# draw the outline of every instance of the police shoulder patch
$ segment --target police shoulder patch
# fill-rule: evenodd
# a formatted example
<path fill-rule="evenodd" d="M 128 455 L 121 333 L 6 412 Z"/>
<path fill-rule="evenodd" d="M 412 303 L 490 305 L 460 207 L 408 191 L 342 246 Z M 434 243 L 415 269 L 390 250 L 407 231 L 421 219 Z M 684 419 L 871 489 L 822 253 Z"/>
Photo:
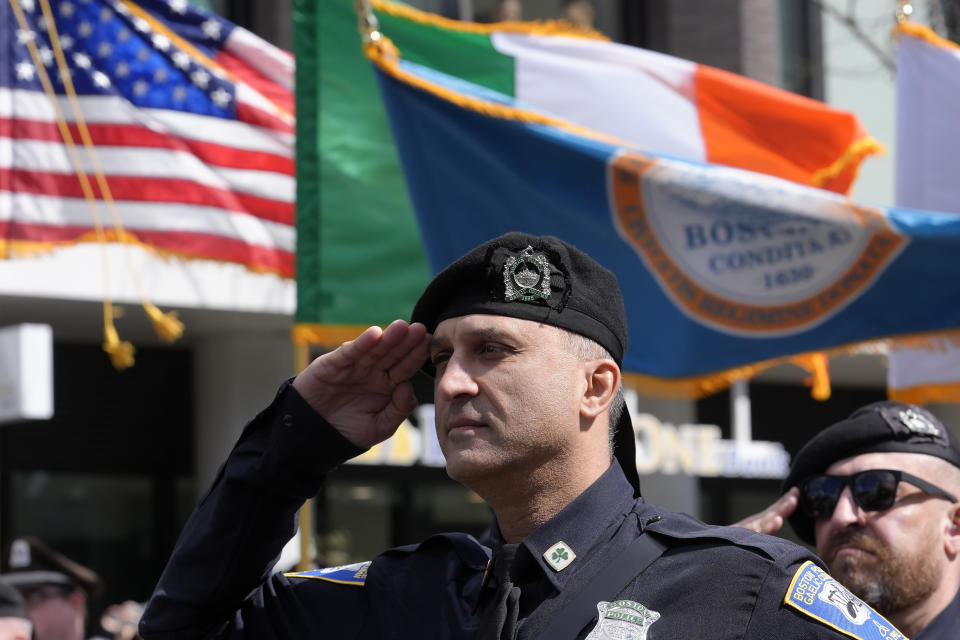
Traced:
<path fill-rule="evenodd" d="M 906 640 L 905 636 L 891 623 L 844 587 L 821 568 L 811 561 L 806 561 L 796 572 L 784 598 L 784 603 L 842 633 L 852 638 L 863 640 Z"/>
<path fill-rule="evenodd" d="M 306 571 L 285 573 L 285 577 L 292 578 L 317 579 L 335 583 L 356 586 L 364 586 L 369 566 L 372 562 L 365 562 Z"/>

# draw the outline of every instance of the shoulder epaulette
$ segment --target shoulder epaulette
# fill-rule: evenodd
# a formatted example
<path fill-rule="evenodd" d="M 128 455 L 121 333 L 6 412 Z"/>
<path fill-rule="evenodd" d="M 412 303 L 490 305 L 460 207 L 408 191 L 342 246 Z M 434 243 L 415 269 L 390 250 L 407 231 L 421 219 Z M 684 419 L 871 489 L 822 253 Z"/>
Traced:
<path fill-rule="evenodd" d="M 295 578 L 316 579 L 341 584 L 357 586 L 364 586 L 369 566 L 372 562 L 368 561 L 366 562 L 358 563 L 299 572 L 292 572 L 283 574 L 289 578 Z"/>
<path fill-rule="evenodd" d="M 905 636 L 897 630 L 895 626 L 880 615 L 871 607 L 853 594 L 812 561 L 806 561 L 797 571 L 784 597 L 784 603 L 803 613 L 852 638 L 863 640 L 906 640 Z"/>

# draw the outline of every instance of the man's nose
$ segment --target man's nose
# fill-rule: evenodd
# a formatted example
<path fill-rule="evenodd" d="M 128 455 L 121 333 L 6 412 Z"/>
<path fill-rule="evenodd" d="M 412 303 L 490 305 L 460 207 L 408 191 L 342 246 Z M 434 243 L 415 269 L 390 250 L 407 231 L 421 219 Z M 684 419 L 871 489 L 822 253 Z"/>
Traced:
<path fill-rule="evenodd" d="M 452 399 L 462 395 L 475 395 L 477 391 L 477 383 L 463 359 L 454 354 L 447 361 L 435 379 L 435 393 L 447 399 Z"/>
<path fill-rule="evenodd" d="M 866 513 L 854 500 L 850 486 L 845 486 L 839 498 L 831 518 L 835 522 L 844 526 L 855 523 L 862 524 L 866 518 Z"/>

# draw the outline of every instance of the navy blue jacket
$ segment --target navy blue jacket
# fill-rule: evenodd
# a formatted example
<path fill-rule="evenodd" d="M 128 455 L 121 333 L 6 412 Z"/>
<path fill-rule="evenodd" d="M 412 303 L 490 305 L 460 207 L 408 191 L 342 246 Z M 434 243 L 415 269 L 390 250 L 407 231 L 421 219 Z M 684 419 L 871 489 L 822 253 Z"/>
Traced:
<path fill-rule="evenodd" d="M 486 545 L 463 533 L 438 534 L 416 545 L 388 550 L 366 565 L 339 572 L 309 572 L 305 575 L 268 575 L 282 546 L 295 532 L 297 511 L 304 500 L 316 494 L 328 470 L 361 452 L 321 419 L 288 384 L 284 386 L 272 404 L 249 424 L 213 484 L 188 522 L 141 620 L 140 632 L 145 640 L 209 638 L 290 639 L 313 638 L 472 639 L 492 593 L 483 580 L 489 558 L 503 542 L 495 524 L 484 538 Z M 855 637 L 896 639 L 902 636 L 885 628 L 884 635 L 871 635 L 882 619 L 847 602 L 843 605 L 859 617 L 852 633 L 840 634 L 844 619 L 826 623 L 786 602 L 812 602 L 831 611 L 841 605 L 812 597 L 825 583 L 815 555 L 790 542 L 732 527 L 715 527 L 632 497 L 632 489 L 616 463 L 595 484 L 521 543 L 528 570 L 521 580 L 519 640 L 540 638 L 557 612 L 566 607 L 591 576 L 640 535 L 655 535 L 668 545 L 667 551 L 620 592 L 597 604 L 618 612 L 598 619 L 605 624 L 626 625 L 635 638 L 833 639 Z M 543 554 L 560 540 L 577 556 L 560 572 L 553 569 Z M 658 615 L 641 636 L 635 623 L 637 610 Z M 569 629 L 566 638 L 586 638 L 599 623 L 596 618 L 581 629 Z M 803 565 L 809 575 L 798 578 Z"/>
<path fill-rule="evenodd" d="M 960 592 L 958 592 L 952 602 L 942 611 L 938 614 L 930 624 L 921 631 L 918 635 L 914 636 L 913 640 L 956 640 L 960 635 Z"/>

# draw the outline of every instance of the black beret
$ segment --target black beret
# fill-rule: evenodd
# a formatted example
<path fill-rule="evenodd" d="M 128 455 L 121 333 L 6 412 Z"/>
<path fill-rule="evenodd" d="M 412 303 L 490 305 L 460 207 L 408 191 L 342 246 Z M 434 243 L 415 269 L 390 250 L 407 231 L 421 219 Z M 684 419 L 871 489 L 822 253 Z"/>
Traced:
<path fill-rule="evenodd" d="M 626 316 L 622 297 L 615 275 L 577 248 L 553 236 L 535 236 L 518 232 L 511 232 L 491 240 L 471 250 L 438 273 L 428 285 L 413 309 L 411 321 L 423 323 L 431 333 L 444 319 L 473 314 L 502 315 L 554 325 L 585 336 L 605 347 L 617 364 L 621 366 L 627 343 Z"/>
<path fill-rule="evenodd" d="M 880 401 L 859 408 L 847 418 L 828 427 L 816 435 L 801 449 L 792 462 L 790 472 L 783 484 L 783 491 L 796 486 L 809 476 L 822 473 L 835 462 L 866 453 L 883 452 L 919 453 L 939 457 L 960 468 L 960 442 L 947 426 L 931 413 L 919 406 L 891 401 Z M 814 522 L 798 508 L 789 519 L 798 537 L 814 545 Z"/>
<path fill-rule="evenodd" d="M 13 587 L 0 581 L 0 618 L 15 617 L 30 620 L 26 612 L 24 600 L 20 593 Z"/>
<path fill-rule="evenodd" d="M 584 336 L 603 346 L 620 367 L 627 347 L 627 326 L 623 298 L 615 275 L 588 255 L 570 244 L 553 236 L 536 236 L 519 232 L 510 232 L 477 246 L 439 272 L 428 285 L 414 307 L 410 321 L 423 323 L 431 334 L 443 320 L 473 314 L 499 315 L 528 320 L 559 327 Z M 634 434 L 629 414 L 625 409 L 616 429 L 615 454 L 629 480 L 639 495 L 639 480 L 636 468 Z"/>
<path fill-rule="evenodd" d="M 88 597 L 95 598 L 102 592 L 103 584 L 97 573 L 54 550 L 38 539 L 32 536 L 25 536 L 14 540 L 11 544 L 7 561 L 7 572 L 0 576 L 0 581 L 21 590 L 46 585 L 61 585 L 81 588 L 87 593 Z"/>

